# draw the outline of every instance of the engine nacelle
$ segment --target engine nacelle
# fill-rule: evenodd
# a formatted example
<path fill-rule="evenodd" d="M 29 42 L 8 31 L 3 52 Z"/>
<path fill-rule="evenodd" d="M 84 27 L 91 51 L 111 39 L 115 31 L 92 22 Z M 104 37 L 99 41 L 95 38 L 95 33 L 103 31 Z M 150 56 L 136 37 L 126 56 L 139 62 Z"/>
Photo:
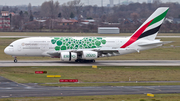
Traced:
<path fill-rule="evenodd" d="M 61 57 L 60 57 L 62 61 L 67 61 L 76 60 L 77 58 L 77 53 L 71 52 L 61 52 Z"/>
<path fill-rule="evenodd" d="M 98 56 L 98 52 L 90 51 L 83 51 L 82 58 L 83 59 L 89 60 L 96 59 Z"/>

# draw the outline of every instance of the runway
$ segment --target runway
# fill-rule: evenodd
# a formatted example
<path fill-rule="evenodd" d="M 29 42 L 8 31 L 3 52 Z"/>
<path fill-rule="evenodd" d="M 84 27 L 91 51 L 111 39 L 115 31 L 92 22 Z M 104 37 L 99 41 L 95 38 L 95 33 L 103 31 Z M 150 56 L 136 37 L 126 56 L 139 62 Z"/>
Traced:
<path fill-rule="evenodd" d="M 180 66 L 180 60 L 96 60 L 96 62 L 94 63 L 81 63 L 69 62 L 53 60 L 18 60 L 18 63 L 14 63 L 13 60 L 10 60 L 6 61 L 0 61 L 0 67 L 4 67 L 19 66 L 90 66 L 94 65 L 101 66 Z"/>
<path fill-rule="evenodd" d="M 180 86 L 112 86 L 94 87 L 48 87 L 40 86 L 36 84 L 19 84 L 12 81 L 6 79 L 2 77 L 0 77 L 0 98 L 19 97 L 34 97 L 53 96 L 81 96 L 100 95 L 115 95 L 134 94 L 142 94 L 151 93 L 156 94 L 175 93 L 180 93 Z"/>
<path fill-rule="evenodd" d="M 143 94 L 150 93 L 157 94 L 176 93 L 180 93 L 180 86 L 111 86 L 91 87 L 48 87 L 40 86 L 37 84 L 32 83 L 24 84 L 20 84 L 6 79 L 2 77 L 0 77 L 0 98 L 19 97 L 34 97 L 55 96 L 80 96 L 101 95 L 114 95 L 135 94 Z M 54 60 L 38 60 L 34 61 L 30 60 L 19 60 L 18 63 L 14 63 L 11 59 L 7 61 L 0 61 L 0 67 L 24 66 L 90 66 L 94 65 L 101 66 L 180 66 L 180 60 L 97 60 L 96 63 L 84 63 L 66 62 Z"/>

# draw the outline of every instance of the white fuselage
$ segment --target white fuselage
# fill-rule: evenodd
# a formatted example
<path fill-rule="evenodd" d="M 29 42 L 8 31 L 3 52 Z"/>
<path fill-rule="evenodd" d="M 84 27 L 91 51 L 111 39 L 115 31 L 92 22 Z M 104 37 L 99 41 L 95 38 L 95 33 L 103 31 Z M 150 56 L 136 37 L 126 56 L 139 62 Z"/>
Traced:
<path fill-rule="evenodd" d="M 70 43 L 66 48 L 66 50 L 55 50 L 55 48 L 57 45 L 57 43 L 53 44 L 52 45 L 52 41 L 53 37 L 33 37 L 29 38 L 25 38 L 17 40 L 13 42 L 8 46 L 5 48 L 4 52 L 9 55 L 16 56 L 51 56 L 47 53 L 49 52 L 53 52 L 57 51 L 61 53 L 61 52 L 65 52 L 74 51 L 79 49 L 84 50 L 91 49 L 95 49 L 110 50 L 119 50 L 119 54 L 116 55 L 121 55 L 136 52 L 138 52 L 142 50 L 145 50 L 157 47 L 160 45 L 156 45 L 144 47 L 139 46 L 139 44 L 153 42 L 151 41 L 142 39 L 138 40 L 125 48 L 119 48 L 122 46 L 128 41 L 130 37 L 109 37 L 103 37 L 103 39 L 107 41 L 106 42 L 105 44 L 102 44 L 98 47 L 93 48 L 91 47 L 87 47 L 83 46 L 84 43 L 90 43 L 82 41 L 82 46 L 83 47 L 77 46 L 79 47 L 75 47 L 76 43 L 77 45 L 77 42 L 74 43 L 74 46 L 70 48 Z M 77 41 L 87 37 L 72 37 L 70 38 L 75 39 Z M 67 45 L 65 44 L 69 42 L 65 42 L 65 41 L 61 44 Z M 159 40 L 154 40 L 154 42 L 159 42 Z M 89 37 L 92 38 L 98 38 L 96 37 Z M 93 42 L 92 45 L 97 43 Z M 64 37 L 67 38 L 69 37 Z M 72 45 L 72 42 L 71 43 Z"/>

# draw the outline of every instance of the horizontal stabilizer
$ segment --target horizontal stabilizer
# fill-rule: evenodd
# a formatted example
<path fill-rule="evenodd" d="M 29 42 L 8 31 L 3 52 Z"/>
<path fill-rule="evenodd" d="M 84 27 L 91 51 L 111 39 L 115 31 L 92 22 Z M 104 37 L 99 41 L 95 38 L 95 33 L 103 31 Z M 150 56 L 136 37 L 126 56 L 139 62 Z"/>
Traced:
<path fill-rule="evenodd" d="M 171 43 L 174 41 L 161 41 L 159 42 L 147 43 L 139 44 L 139 46 L 147 46 L 156 45 L 160 45 L 163 44 L 161 45 Z"/>

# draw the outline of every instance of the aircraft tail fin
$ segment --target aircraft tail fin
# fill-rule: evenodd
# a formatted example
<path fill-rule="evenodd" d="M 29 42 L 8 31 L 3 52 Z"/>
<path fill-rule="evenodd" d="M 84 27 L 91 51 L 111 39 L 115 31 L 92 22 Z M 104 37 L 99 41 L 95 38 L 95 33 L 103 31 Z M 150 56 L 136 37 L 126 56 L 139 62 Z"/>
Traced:
<path fill-rule="evenodd" d="M 154 40 L 162 24 L 167 13 L 169 9 L 169 7 L 161 7 L 159 8 L 145 21 L 135 32 L 132 36 L 133 37 L 137 37 L 137 39 L 146 38 L 150 40 Z"/>
<path fill-rule="evenodd" d="M 169 9 L 169 7 L 161 7 L 159 8 L 144 22 L 132 35 L 126 44 L 125 44 L 120 48 L 124 48 L 128 46 L 137 40 L 142 39 L 142 38 L 150 40 L 154 40 L 157 35 L 160 28 L 162 24 Z"/>

